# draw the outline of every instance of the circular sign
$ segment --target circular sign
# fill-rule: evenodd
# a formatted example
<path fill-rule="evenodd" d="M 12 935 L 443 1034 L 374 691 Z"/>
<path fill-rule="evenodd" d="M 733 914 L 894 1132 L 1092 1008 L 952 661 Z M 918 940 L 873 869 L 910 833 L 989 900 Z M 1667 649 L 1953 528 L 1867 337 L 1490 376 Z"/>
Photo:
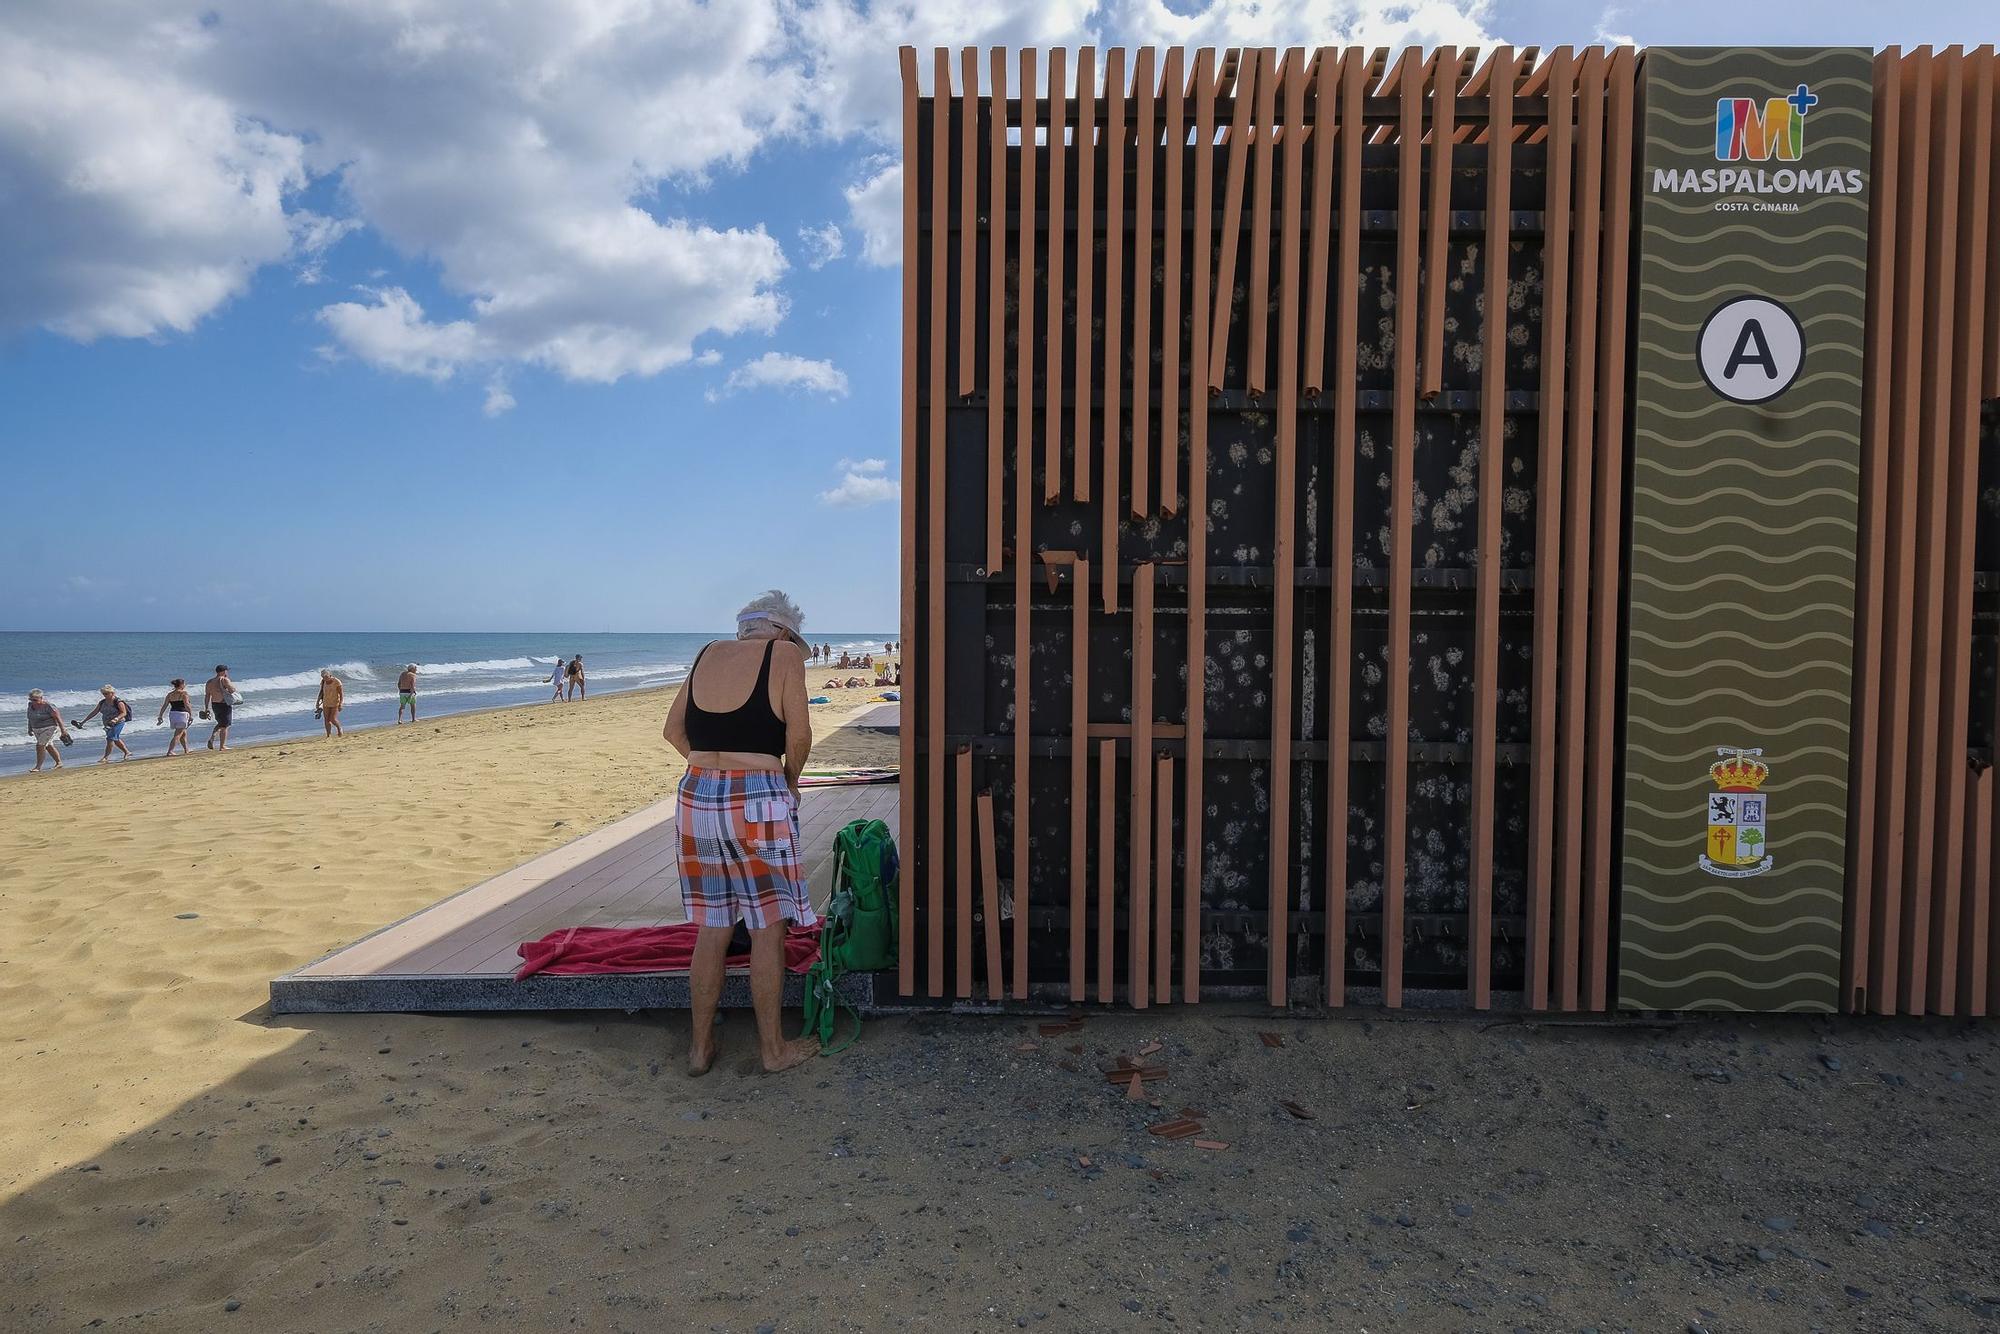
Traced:
<path fill-rule="evenodd" d="M 1705 383 L 1717 394 L 1732 401 L 1749 404 L 1766 402 L 1785 391 L 1797 377 L 1804 358 L 1804 336 L 1796 317 L 1784 305 L 1764 297 L 1744 296 L 1730 299 L 1715 308 L 1704 321 L 1697 340 L 1698 364 Z"/>

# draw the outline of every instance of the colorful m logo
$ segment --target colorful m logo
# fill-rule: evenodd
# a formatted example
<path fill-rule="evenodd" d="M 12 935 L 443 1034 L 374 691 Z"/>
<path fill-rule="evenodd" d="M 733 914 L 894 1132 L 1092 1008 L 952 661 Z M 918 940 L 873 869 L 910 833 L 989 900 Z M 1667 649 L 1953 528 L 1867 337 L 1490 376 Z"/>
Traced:
<path fill-rule="evenodd" d="M 1722 161 L 1799 160 L 1802 154 L 1805 116 L 1818 100 L 1803 83 L 1788 97 L 1767 99 L 1761 107 L 1751 97 L 1718 98 L 1716 126 L 1716 159 Z"/>

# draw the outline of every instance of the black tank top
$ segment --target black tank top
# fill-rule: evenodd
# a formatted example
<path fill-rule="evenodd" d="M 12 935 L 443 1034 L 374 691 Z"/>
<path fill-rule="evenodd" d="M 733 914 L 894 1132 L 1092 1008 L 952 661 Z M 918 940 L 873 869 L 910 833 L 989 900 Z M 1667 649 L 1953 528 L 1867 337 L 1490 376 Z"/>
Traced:
<path fill-rule="evenodd" d="M 685 720 L 690 748 L 697 751 L 736 752 L 784 757 L 786 746 L 786 726 L 770 706 L 768 686 L 772 654 L 776 640 L 768 642 L 756 683 L 745 703 L 726 713 L 701 709 L 693 693 L 693 682 L 706 647 L 698 657 L 685 688 L 689 692 Z"/>

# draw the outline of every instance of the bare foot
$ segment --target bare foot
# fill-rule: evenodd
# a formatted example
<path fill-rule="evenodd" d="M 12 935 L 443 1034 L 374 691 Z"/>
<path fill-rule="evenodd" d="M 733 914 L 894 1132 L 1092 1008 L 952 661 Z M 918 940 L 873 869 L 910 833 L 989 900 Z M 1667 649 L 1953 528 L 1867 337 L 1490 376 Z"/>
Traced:
<path fill-rule="evenodd" d="M 690 1077 L 700 1077 L 713 1068 L 719 1053 L 719 1042 L 711 1033 L 706 1044 L 695 1043 L 690 1048 L 687 1070 Z"/>
<path fill-rule="evenodd" d="M 766 1073 L 775 1073 L 796 1067 L 811 1060 L 820 1054 L 820 1045 L 815 1038 L 801 1037 L 789 1041 L 781 1047 L 775 1055 L 766 1052 L 763 1058 L 763 1068 Z"/>

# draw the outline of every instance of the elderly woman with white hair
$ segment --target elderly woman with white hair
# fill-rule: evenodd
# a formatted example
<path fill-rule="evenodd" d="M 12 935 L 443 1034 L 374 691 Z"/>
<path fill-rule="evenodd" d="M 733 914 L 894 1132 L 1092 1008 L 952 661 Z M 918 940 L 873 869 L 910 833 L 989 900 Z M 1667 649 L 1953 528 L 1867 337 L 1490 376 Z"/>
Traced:
<path fill-rule="evenodd" d="M 35 748 L 34 772 L 43 771 L 45 755 L 56 770 L 62 767 L 61 752 L 57 743 L 59 736 L 65 745 L 70 739 L 68 729 L 57 708 L 47 700 L 42 689 L 31 689 L 28 694 L 27 723 Z"/>
<path fill-rule="evenodd" d="M 705 645 L 673 703 L 662 734 L 690 763 L 678 794 L 679 871 L 686 916 L 700 927 L 690 971 L 692 1037 L 688 1062 L 689 1074 L 702 1075 L 714 1064 L 717 1048 L 714 1023 L 731 940 L 739 922 L 747 926 L 751 942 L 750 984 L 764 1070 L 790 1069 L 817 1054 L 817 1044 L 806 1038 L 785 1041 L 780 1032 L 787 923 L 816 924 L 799 843 L 798 784 L 812 741 L 806 686 L 802 612 L 786 594 L 773 589 L 748 603 L 738 615 L 736 638 Z"/>

